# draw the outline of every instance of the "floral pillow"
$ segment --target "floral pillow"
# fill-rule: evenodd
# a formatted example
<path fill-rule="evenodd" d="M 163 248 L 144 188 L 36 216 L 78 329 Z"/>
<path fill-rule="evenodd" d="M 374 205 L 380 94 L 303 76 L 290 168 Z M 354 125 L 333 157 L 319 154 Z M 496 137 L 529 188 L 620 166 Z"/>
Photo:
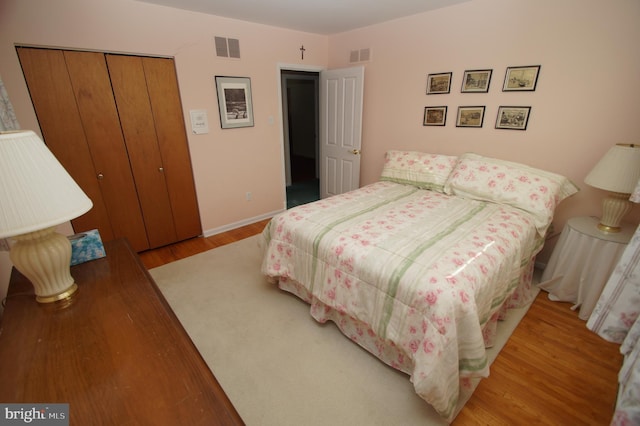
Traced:
<path fill-rule="evenodd" d="M 510 205 L 528 212 L 534 216 L 536 226 L 540 235 L 544 234 L 551 223 L 556 206 L 564 199 L 578 192 L 579 188 L 568 179 L 560 175 L 521 164 L 481 156 L 476 154 L 467 153 L 459 157 L 458 163 L 445 184 L 445 193 L 464 197 Z"/>
<path fill-rule="evenodd" d="M 457 157 L 453 156 L 426 153 L 411 151 L 390 150 L 386 154 L 384 165 L 380 180 L 393 182 L 415 186 L 419 188 L 443 192 L 445 183 L 449 175 L 456 165 Z"/>

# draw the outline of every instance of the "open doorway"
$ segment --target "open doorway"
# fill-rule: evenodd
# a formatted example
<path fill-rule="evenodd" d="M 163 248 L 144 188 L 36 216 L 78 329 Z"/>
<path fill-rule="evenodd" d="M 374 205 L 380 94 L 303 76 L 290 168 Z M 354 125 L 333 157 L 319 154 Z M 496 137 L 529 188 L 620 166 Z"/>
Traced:
<path fill-rule="evenodd" d="M 318 200 L 320 196 L 319 187 L 319 93 L 319 72 L 281 70 L 282 90 L 283 122 L 286 187 L 287 208 Z"/>

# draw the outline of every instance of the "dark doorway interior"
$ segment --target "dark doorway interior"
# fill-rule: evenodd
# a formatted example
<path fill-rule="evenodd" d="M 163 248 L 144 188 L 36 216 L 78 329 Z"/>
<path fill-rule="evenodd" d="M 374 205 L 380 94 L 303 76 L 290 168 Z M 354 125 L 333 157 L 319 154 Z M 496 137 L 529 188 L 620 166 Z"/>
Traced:
<path fill-rule="evenodd" d="M 292 183 L 286 187 L 287 201 L 287 209 L 299 205 L 308 203 L 319 199 L 319 180 L 315 173 L 309 173 L 315 171 L 315 159 L 291 155 L 292 177 Z"/>
<path fill-rule="evenodd" d="M 314 201 L 319 199 L 318 142 L 318 90 L 319 78 L 318 73 L 293 71 L 282 71 L 283 90 L 286 94 L 284 111 L 287 117 L 286 123 L 287 129 L 285 136 L 288 140 L 288 151 L 290 170 L 290 177 L 287 181 L 286 195 L 288 208 Z"/>

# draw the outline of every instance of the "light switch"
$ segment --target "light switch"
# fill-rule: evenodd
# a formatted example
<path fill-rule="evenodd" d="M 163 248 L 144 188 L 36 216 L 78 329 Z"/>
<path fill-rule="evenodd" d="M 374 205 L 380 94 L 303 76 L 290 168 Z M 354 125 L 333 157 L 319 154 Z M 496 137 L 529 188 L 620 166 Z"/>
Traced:
<path fill-rule="evenodd" d="M 193 134 L 205 134 L 209 132 L 208 120 L 207 115 L 207 111 L 203 109 L 201 110 L 190 110 L 191 124 Z"/>

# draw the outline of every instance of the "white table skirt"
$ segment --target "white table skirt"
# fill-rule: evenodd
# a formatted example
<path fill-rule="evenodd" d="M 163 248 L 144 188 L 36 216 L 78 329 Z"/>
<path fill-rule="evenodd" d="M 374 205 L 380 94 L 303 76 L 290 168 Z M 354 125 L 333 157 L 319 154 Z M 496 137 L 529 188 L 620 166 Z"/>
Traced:
<path fill-rule="evenodd" d="M 613 242 L 592 232 L 584 232 L 584 226 L 592 222 L 593 229 L 596 229 L 597 219 L 589 218 L 575 218 L 565 226 L 552 255 L 543 273 L 539 287 L 548 292 L 551 300 L 575 303 L 572 309 L 580 308 L 579 318 L 587 321 L 596 304 L 603 288 L 621 256 L 626 246 L 626 242 L 620 242 L 628 239 L 622 235 L 615 236 Z"/>

